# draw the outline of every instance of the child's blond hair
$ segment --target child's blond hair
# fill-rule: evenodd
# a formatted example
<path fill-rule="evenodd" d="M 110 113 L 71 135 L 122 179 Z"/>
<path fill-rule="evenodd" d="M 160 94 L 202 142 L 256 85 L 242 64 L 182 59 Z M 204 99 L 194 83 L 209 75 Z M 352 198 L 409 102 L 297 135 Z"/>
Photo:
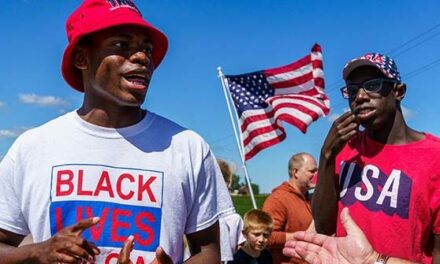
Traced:
<path fill-rule="evenodd" d="M 273 226 L 273 221 L 269 214 L 261 210 L 257 209 L 252 209 L 245 213 L 244 218 L 244 222 L 243 233 L 247 234 L 250 230 L 251 229 L 258 229 L 262 228 L 269 229 L 271 233 L 272 232 Z"/>

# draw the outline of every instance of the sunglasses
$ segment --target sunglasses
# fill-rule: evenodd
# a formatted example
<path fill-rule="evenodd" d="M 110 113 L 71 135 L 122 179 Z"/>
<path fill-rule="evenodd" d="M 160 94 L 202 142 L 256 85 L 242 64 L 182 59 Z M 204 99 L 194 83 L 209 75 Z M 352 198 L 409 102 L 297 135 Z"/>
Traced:
<path fill-rule="evenodd" d="M 374 79 L 366 81 L 362 83 L 355 84 L 351 83 L 340 89 L 342 93 L 343 98 L 346 99 L 353 99 L 355 98 L 357 94 L 359 89 L 362 88 L 368 95 L 373 94 L 375 94 L 383 92 L 384 85 L 382 84 L 387 83 L 391 83 L 395 84 L 399 83 L 399 81 L 390 79 L 380 78 L 376 78 L 378 79 Z"/>

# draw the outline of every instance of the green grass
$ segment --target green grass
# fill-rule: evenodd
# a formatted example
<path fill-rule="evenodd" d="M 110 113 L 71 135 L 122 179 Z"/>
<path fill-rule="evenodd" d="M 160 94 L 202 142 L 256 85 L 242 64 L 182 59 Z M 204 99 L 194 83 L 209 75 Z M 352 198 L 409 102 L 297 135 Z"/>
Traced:
<path fill-rule="evenodd" d="M 249 210 L 253 208 L 252 203 L 250 196 L 246 196 L 242 195 L 244 196 L 232 196 L 232 200 L 234 204 L 237 213 L 243 217 L 244 214 Z M 255 196 L 256 202 L 258 208 L 261 209 L 266 198 L 267 198 L 268 194 L 261 194 Z"/>

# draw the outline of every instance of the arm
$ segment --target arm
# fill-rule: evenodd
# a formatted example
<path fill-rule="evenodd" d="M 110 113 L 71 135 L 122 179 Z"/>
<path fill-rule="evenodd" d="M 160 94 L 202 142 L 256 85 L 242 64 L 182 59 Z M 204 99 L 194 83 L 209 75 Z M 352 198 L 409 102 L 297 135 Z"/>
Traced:
<path fill-rule="evenodd" d="M 0 229 L 0 259 L 2 259 L 2 263 L 23 263 L 26 261 L 31 259 L 30 248 L 25 246 L 18 248 L 18 246 L 24 238 L 25 236 L 17 234 L 7 231 L 3 229 Z"/>
<path fill-rule="evenodd" d="M 45 263 L 64 262 L 68 263 L 77 262 L 81 259 L 89 261 L 93 261 L 95 259 L 95 255 L 99 254 L 99 249 L 94 245 L 83 239 L 80 235 L 84 230 L 95 224 L 99 221 L 99 218 L 90 218 L 81 221 L 60 231 L 49 239 L 43 242 L 30 244 L 20 247 L 18 246 L 25 236 L 17 234 L 1 229 L 0 230 L 0 258 L 2 264 L 33 263 Z"/>
<path fill-rule="evenodd" d="M 201 263 L 199 264 L 208 263 L 220 263 L 220 257 L 219 234 L 219 226 L 218 221 L 215 224 L 203 230 L 187 235 L 191 251 L 194 255 L 184 262 L 190 264 L 194 264 Z"/>
<path fill-rule="evenodd" d="M 440 264 L 440 235 L 436 234 L 434 234 L 434 246 L 432 254 L 432 263 L 435 264 Z"/>
<path fill-rule="evenodd" d="M 346 112 L 337 119 L 334 122 L 324 142 L 320 156 L 318 174 L 318 180 L 313 197 L 312 208 L 312 212 L 316 230 L 319 233 L 330 235 L 336 232 L 336 223 L 338 210 L 339 190 L 339 185 L 337 177 L 335 177 L 335 160 L 337 155 L 351 138 L 356 135 L 358 125 L 355 121 L 354 115 L 350 112 Z"/>
<path fill-rule="evenodd" d="M 348 208 L 344 208 L 341 213 L 341 221 L 347 232 L 347 237 L 336 237 L 307 232 L 295 232 L 295 240 L 287 242 L 283 252 L 286 256 L 302 258 L 310 263 L 342 264 L 359 263 L 374 264 L 380 254 L 374 250 L 362 231 L 353 220 L 349 214 Z M 400 258 L 390 257 L 386 263 L 389 264 L 407 264 L 414 263 Z"/>

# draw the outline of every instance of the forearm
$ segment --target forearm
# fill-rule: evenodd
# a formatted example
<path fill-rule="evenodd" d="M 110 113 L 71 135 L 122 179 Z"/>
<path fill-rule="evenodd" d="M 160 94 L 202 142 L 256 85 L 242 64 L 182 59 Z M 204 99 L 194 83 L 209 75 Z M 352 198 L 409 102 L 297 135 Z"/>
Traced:
<path fill-rule="evenodd" d="M 338 209 L 338 183 L 334 173 L 335 169 L 335 158 L 321 154 L 319 165 L 318 180 L 313 197 L 312 207 L 312 211 L 316 232 L 331 235 L 335 233 L 336 229 L 336 224 Z"/>
<path fill-rule="evenodd" d="M 186 261 L 183 263 L 192 264 L 201 264 L 210 263 L 217 264 L 221 263 L 220 252 L 219 248 L 213 245 L 211 247 L 211 245 L 204 248 L 198 253 L 192 256 Z"/>
<path fill-rule="evenodd" d="M 1 263 L 4 264 L 9 264 L 32 263 L 37 263 L 32 250 L 34 246 L 33 244 L 26 245 L 21 247 L 16 247 L 2 243 L 0 243 L 0 255 Z"/>
<path fill-rule="evenodd" d="M 287 240 L 289 240 L 287 236 L 288 233 L 280 231 L 273 231 L 269 239 L 268 246 L 268 247 L 273 249 L 277 248 L 278 249 L 283 248 Z"/>
<path fill-rule="evenodd" d="M 190 250 L 194 255 L 184 263 L 199 264 L 210 263 L 219 264 L 221 261 L 220 253 L 219 230 L 219 226 L 218 221 L 210 227 L 200 231 L 187 235 L 188 241 L 190 246 Z"/>

